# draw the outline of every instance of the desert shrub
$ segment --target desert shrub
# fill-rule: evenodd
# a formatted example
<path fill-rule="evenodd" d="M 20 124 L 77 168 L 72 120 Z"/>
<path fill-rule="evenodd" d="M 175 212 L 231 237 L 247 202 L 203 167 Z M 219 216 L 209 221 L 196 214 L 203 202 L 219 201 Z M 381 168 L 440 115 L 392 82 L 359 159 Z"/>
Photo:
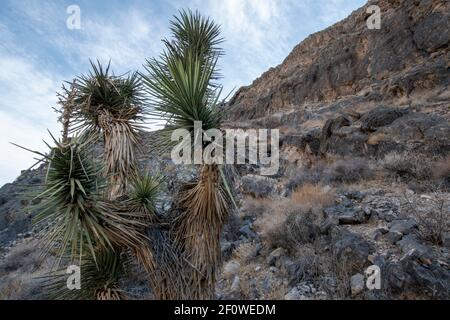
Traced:
<path fill-rule="evenodd" d="M 258 228 L 263 239 L 273 248 L 282 247 L 292 252 L 296 250 L 299 245 L 314 242 L 319 235 L 320 231 L 319 226 L 323 219 L 322 208 L 332 205 L 334 198 L 334 192 L 328 187 L 324 187 L 320 185 L 312 185 L 308 184 L 296 189 L 292 194 L 291 198 L 283 202 L 278 201 L 272 204 L 271 209 L 266 211 L 255 223 Z"/>
<path fill-rule="evenodd" d="M 274 192 L 276 180 L 269 178 L 253 175 L 248 175 L 241 178 L 241 186 L 243 193 L 251 195 L 256 198 L 264 198 L 270 196 Z"/>
<path fill-rule="evenodd" d="M 314 208 L 323 208 L 331 206 L 334 202 L 334 194 L 330 187 L 314 184 L 306 184 L 301 187 L 295 189 L 291 196 L 291 204 L 298 205 L 305 207 Z"/>
<path fill-rule="evenodd" d="M 282 273 L 277 275 L 272 273 L 267 269 L 263 269 L 259 271 L 255 271 L 258 265 L 250 263 L 241 267 L 239 274 L 239 284 L 241 299 L 254 300 L 262 299 L 263 300 L 282 300 L 288 291 L 287 283 L 280 280 L 280 275 L 282 279 Z M 264 282 L 264 286 L 260 284 Z"/>
<path fill-rule="evenodd" d="M 450 189 L 450 156 L 447 156 L 447 157 L 443 159 L 436 162 L 433 169 L 433 175 L 439 185 L 445 188 Z"/>
<path fill-rule="evenodd" d="M 4 276 L 0 284 L 0 300 L 13 300 L 20 299 L 21 295 L 21 291 L 23 286 L 21 279 L 19 279 L 19 276 L 12 277 Z"/>
<path fill-rule="evenodd" d="M 313 281 L 326 273 L 326 271 L 321 267 L 324 265 L 324 261 L 322 261 L 325 255 L 318 255 L 315 251 L 311 246 L 306 245 L 299 249 L 298 258 L 299 259 L 295 260 L 289 270 L 290 281 L 292 285 L 304 281 Z"/>
<path fill-rule="evenodd" d="M 240 216 L 241 218 L 262 216 L 261 215 L 268 210 L 270 210 L 270 208 L 272 201 L 268 199 L 255 199 L 251 197 L 245 197 L 240 212 Z"/>
<path fill-rule="evenodd" d="M 410 152 L 396 153 L 398 152 L 392 152 L 387 154 L 381 162 L 382 167 L 391 173 L 397 176 L 411 178 L 418 180 L 428 180 L 433 177 L 432 164 L 432 159 L 422 154 Z"/>
<path fill-rule="evenodd" d="M 39 251 L 36 248 L 29 244 L 14 247 L 13 249 L 3 262 L 0 267 L 0 276 L 12 272 L 19 270 L 22 272 L 30 272 L 36 270 L 40 266 L 42 262 L 42 258 Z"/>
<path fill-rule="evenodd" d="M 301 207 L 294 207 L 287 212 L 286 219 L 283 223 L 271 229 L 267 233 L 267 239 L 270 246 L 274 248 L 281 247 L 293 252 L 300 245 L 313 242 L 320 235 L 320 217 L 316 212 L 311 209 L 306 210 Z"/>
<path fill-rule="evenodd" d="M 329 183 L 346 183 L 355 182 L 360 180 L 369 178 L 373 175 L 373 171 L 370 166 L 367 160 L 362 158 L 343 158 L 345 159 L 340 159 L 334 162 L 325 170 L 324 175 L 323 181 Z"/>
<path fill-rule="evenodd" d="M 416 201 L 407 199 L 413 218 L 418 222 L 420 236 L 425 240 L 437 245 L 442 245 L 444 242 L 444 235 L 450 231 L 450 215 L 449 204 L 445 198 L 438 196 L 432 200 L 432 204 L 428 205 L 424 208 Z"/>
<path fill-rule="evenodd" d="M 286 187 L 290 192 L 306 184 L 317 184 L 321 181 L 322 177 L 323 168 L 320 164 L 311 168 L 303 168 L 292 176 L 290 178 L 286 186 Z"/>
<path fill-rule="evenodd" d="M 239 261 L 244 264 L 248 263 L 256 257 L 260 249 L 256 243 L 250 242 L 240 244 L 234 251 L 233 254 L 236 258 Z"/>

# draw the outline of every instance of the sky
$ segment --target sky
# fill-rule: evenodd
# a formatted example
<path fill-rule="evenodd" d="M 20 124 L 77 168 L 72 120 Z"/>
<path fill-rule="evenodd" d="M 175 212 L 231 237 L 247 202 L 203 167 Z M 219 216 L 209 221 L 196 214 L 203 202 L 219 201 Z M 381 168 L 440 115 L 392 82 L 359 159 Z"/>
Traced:
<path fill-rule="evenodd" d="M 47 130 L 57 136 L 62 129 L 52 108 L 57 106 L 56 92 L 60 91 L 61 84 L 89 71 L 89 58 L 104 63 L 110 62 L 115 75 L 142 69 L 146 59 L 158 56 L 163 48 L 161 40 L 169 37 L 169 20 L 181 9 L 199 10 L 203 14 L 209 16 L 221 26 L 225 53 L 219 64 L 223 77 L 224 95 L 241 86 L 248 85 L 265 71 L 281 63 L 294 47 L 309 35 L 325 28 L 348 16 L 351 12 L 365 4 L 365 0 L 124 0 L 53 0 L 0 0 L 0 185 L 14 181 L 21 171 L 30 167 L 35 161 L 32 154 L 13 146 L 11 142 L 39 151 L 47 151 L 43 140 L 52 141 Z M 74 12 L 67 9 L 75 4 L 80 10 L 80 28 L 67 28 L 67 22 Z"/>

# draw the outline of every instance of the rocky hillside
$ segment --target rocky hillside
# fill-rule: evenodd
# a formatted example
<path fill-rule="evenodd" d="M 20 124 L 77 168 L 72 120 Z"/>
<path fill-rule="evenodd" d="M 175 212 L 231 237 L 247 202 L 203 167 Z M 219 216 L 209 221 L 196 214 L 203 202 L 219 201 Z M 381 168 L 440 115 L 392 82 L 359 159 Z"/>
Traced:
<path fill-rule="evenodd" d="M 281 170 L 275 177 L 262 177 L 254 167 L 239 167 L 240 178 L 236 181 L 239 209 L 226 226 L 222 239 L 223 267 L 217 286 L 217 297 L 221 299 L 329 299 L 344 298 L 367 299 L 450 299 L 450 99 L 449 80 L 450 2 L 443 0 L 374 0 L 339 23 L 308 38 L 297 46 L 282 64 L 265 73 L 251 85 L 240 89 L 227 105 L 229 126 L 248 128 L 279 128 L 281 133 Z M 49 261 L 41 259 L 36 250 L 35 232 L 29 223 L 33 213 L 26 191 L 43 182 L 44 167 L 31 172 L 24 172 L 15 182 L 0 188 L 0 298 L 40 298 L 38 276 L 48 271 Z M 150 146 L 140 159 L 141 165 L 166 175 L 167 189 L 159 209 L 166 212 L 171 210 L 171 195 L 177 181 L 188 181 L 194 177 L 194 169 L 175 167 L 167 155 L 152 155 Z M 129 295 L 135 298 L 152 298 L 144 272 L 137 267 L 125 286 Z M 381 30 L 368 30 L 366 7 L 375 3 L 381 7 Z M 381 269 L 381 289 L 371 290 L 365 285 L 367 268 L 375 265 Z"/>

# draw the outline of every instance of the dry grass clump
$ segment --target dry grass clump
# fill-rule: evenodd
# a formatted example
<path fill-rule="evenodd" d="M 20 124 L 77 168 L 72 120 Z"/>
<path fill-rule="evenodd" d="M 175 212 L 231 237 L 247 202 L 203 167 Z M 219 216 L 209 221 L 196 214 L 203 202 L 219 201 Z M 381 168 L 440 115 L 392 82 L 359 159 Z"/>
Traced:
<path fill-rule="evenodd" d="M 43 262 L 43 258 L 38 250 L 36 250 L 36 242 L 31 242 L 29 243 L 21 244 L 12 248 L 11 252 L 9 254 L 1 265 L 0 268 L 0 276 L 6 275 L 6 274 L 20 270 L 21 273 L 26 272 L 31 272 L 37 269 L 41 266 Z"/>
<path fill-rule="evenodd" d="M 326 186 L 310 184 L 306 184 L 301 187 L 296 189 L 291 196 L 291 204 L 297 205 L 310 208 L 318 207 L 323 208 L 330 206 L 334 203 L 334 195 L 330 187 Z"/>
<path fill-rule="evenodd" d="M 259 219 L 255 223 L 259 230 L 263 240 L 267 242 L 269 246 L 274 248 L 281 247 L 293 252 L 299 245 L 314 242 L 321 232 L 319 226 L 323 218 L 322 209 L 333 204 L 334 195 L 331 188 L 318 185 L 311 185 L 307 184 L 295 190 L 290 199 L 283 202 L 278 202 Z"/>
<path fill-rule="evenodd" d="M 22 242 L 12 248 L 10 253 L 6 256 L 0 267 L 0 300 L 15 299 L 38 299 L 43 298 L 42 283 L 41 277 L 50 270 L 51 265 L 54 261 L 53 257 L 46 259 L 43 258 L 40 251 L 36 249 L 38 242 L 34 240 Z"/>
<path fill-rule="evenodd" d="M 250 217 L 258 217 L 264 214 L 271 206 L 273 202 L 271 199 L 256 199 L 252 197 L 248 196 L 244 198 L 243 203 L 243 204 L 240 211 L 239 209 L 239 217 L 245 219 L 243 218 Z"/>

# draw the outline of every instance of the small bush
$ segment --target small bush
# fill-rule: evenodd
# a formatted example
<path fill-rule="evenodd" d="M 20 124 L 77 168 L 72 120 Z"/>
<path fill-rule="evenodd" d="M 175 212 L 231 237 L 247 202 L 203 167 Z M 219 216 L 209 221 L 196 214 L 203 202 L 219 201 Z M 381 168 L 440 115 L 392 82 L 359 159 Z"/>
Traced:
<path fill-rule="evenodd" d="M 292 252 L 300 245 L 314 242 L 321 232 L 319 227 L 320 223 L 319 218 L 312 210 L 304 211 L 300 208 L 296 208 L 291 210 L 287 215 L 286 222 L 276 228 L 272 229 L 268 232 L 268 238 L 270 246 L 274 248 L 278 247 L 282 247 Z"/>
<path fill-rule="evenodd" d="M 411 152 L 405 152 L 401 153 L 394 152 L 387 154 L 381 163 L 382 167 L 397 176 L 411 178 L 418 180 L 430 180 L 433 176 L 432 163 L 433 163 L 431 158 L 424 155 Z"/>
<path fill-rule="evenodd" d="M 246 242 L 241 244 L 235 249 L 234 254 L 237 260 L 244 264 L 246 264 L 250 262 L 257 256 L 259 249 L 258 245 L 254 243 L 250 242 Z"/>
<path fill-rule="evenodd" d="M 304 185 L 305 184 L 318 184 L 321 180 L 322 179 L 323 167 L 319 165 L 311 168 L 306 168 L 302 169 L 294 175 L 291 177 L 286 186 L 289 191 L 292 191 Z"/>
<path fill-rule="evenodd" d="M 334 162 L 325 170 L 324 175 L 324 181 L 331 183 L 349 183 L 358 181 L 362 179 L 366 179 L 373 176 L 373 172 L 369 165 L 368 160 L 361 158 L 350 158 L 346 159 L 341 159 Z"/>
<path fill-rule="evenodd" d="M 333 203 L 334 198 L 334 194 L 331 189 L 324 186 L 307 184 L 295 190 L 288 201 L 272 203 L 271 209 L 267 210 L 260 219 L 257 220 L 256 225 L 259 229 L 263 239 L 273 248 L 282 247 L 293 252 L 301 244 L 310 243 L 314 242 L 320 232 L 319 226 L 323 219 L 322 208 L 327 207 Z"/>
<path fill-rule="evenodd" d="M 431 206 L 427 205 L 425 209 L 415 201 L 407 199 L 412 213 L 412 215 L 419 225 L 420 236 L 425 240 L 437 245 L 443 245 L 444 241 L 444 235 L 450 231 L 450 213 L 448 201 L 444 198 L 440 197 L 436 197 L 432 202 Z"/>
<path fill-rule="evenodd" d="M 334 204 L 334 195 L 332 192 L 331 188 L 322 186 L 320 185 L 306 184 L 301 187 L 296 189 L 291 196 L 291 200 L 294 204 L 299 205 L 304 207 L 315 208 L 319 207 L 322 208 L 328 207 Z"/>

